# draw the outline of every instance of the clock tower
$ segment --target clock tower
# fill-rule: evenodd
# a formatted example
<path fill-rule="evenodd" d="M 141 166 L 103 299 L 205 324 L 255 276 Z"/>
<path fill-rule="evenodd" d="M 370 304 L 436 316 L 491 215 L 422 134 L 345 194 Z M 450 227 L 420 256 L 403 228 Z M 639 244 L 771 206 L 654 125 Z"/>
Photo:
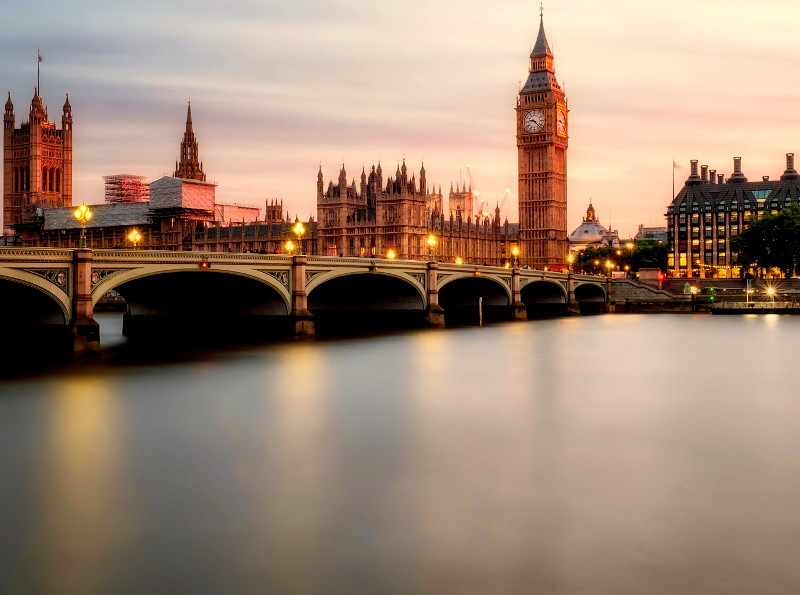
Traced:
<path fill-rule="evenodd" d="M 564 265 L 568 251 L 567 222 L 567 172 L 568 112 L 565 96 L 555 77 L 552 53 L 547 41 L 543 24 L 543 11 L 541 11 L 538 36 L 530 56 L 530 71 L 526 82 L 519 93 L 516 109 L 518 159 L 520 263 L 538 269 L 555 265 Z"/>

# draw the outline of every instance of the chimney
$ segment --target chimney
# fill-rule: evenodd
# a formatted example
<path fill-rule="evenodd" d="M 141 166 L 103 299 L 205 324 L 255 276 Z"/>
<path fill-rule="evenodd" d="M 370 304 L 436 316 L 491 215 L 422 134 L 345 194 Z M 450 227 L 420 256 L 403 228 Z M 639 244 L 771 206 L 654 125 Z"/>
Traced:
<path fill-rule="evenodd" d="M 701 168 L 701 178 L 703 182 L 709 181 L 708 180 L 708 166 L 706 165 L 702 165 Z"/>
<path fill-rule="evenodd" d="M 767 174 L 766 176 L 762 176 L 762 181 L 766 182 L 769 181 L 769 177 Z"/>
<path fill-rule="evenodd" d="M 691 169 L 691 173 L 689 177 L 686 181 L 686 184 L 690 185 L 699 184 L 703 182 L 698 174 L 698 160 L 690 160 Z"/>
<path fill-rule="evenodd" d="M 747 179 L 741 170 L 741 157 L 734 157 L 734 171 L 728 181 L 736 183 L 742 183 L 747 182 Z"/>
<path fill-rule="evenodd" d="M 716 170 L 710 170 L 709 175 L 710 183 L 715 184 L 716 182 Z"/>
<path fill-rule="evenodd" d="M 783 180 L 793 180 L 800 179 L 800 175 L 794 168 L 794 153 L 786 153 L 786 170 L 780 179 Z"/>
<path fill-rule="evenodd" d="M 724 174 L 718 174 L 717 179 L 718 177 L 718 184 L 723 184 L 724 182 Z"/>

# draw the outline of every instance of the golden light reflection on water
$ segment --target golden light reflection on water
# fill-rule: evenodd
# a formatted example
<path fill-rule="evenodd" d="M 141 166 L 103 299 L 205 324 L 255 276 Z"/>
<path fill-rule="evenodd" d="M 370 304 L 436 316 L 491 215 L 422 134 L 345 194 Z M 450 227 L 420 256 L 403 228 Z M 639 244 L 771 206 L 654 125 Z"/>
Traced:
<path fill-rule="evenodd" d="M 250 558 L 252 568 L 259 568 L 267 561 L 284 569 L 295 578 L 293 586 L 301 592 L 324 592 L 324 586 L 318 583 L 318 574 L 308 571 L 319 563 L 319 536 L 331 520 L 326 505 L 329 494 L 331 469 L 327 463 L 329 447 L 325 442 L 324 427 L 327 421 L 325 412 L 327 362 L 319 348 L 312 344 L 289 345 L 261 378 L 263 406 L 255 427 L 260 434 L 261 459 L 247 458 L 251 463 L 252 484 L 249 489 L 252 499 L 251 521 L 254 528 L 252 546 L 243 556 Z M 285 547 L 287 538 L 292 547 Z"/>
<path fill-rule="evenodd" d="M 121 442 L 118 402 L 111 392 L 110 384 L 99 377 L 70 377 L 59 383 L 48 402 L 49 409 L 44 432 L 45 438 L 38 477 L 39 511 L 41 530 L 36 537 L 36 548 L 43 556 L 41 578 L 45 583 L 44 593 L 97 593 L 96 579 L 102 575 L 116 541 L 120 539 L 121 521 L 131 512 L 119 506 L 118 494 L 126 471 L 123 466 L 125 459 Z"/>

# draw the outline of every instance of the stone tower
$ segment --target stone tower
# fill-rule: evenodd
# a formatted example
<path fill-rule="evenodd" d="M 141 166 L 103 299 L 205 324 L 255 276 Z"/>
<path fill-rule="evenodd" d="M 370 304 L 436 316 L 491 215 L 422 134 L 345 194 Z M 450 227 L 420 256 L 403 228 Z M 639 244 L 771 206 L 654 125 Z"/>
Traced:
<path fill-rule="evenodd" d="M 530 71 L 526 82 L 520 91 L 516 108 L 517 126 L 520 237 L 520 263 L 537 269 L 564 264 L 568 250 L 567 227 L 567 177 L 568 113 L 565 96 L 555 77 L 552 52 L 548 44 L 543 25 L 543 12 L 541 12 L 538 36 L 530 56 Z"/>
<path fill-rule="evenodd" d="M 5 107 L 3 133 L 4 159 L 3 188 L 3 223 L 5 227 L 21 224 L 35 215 L 38 208 L 49 207 L 63 207 L 72 205 L 72 114 L 68 94 L 63 109 L 61 130 L 57 129 L 55 123 L 48 122 L 48 114 L 36 89 L 31 103 L 28 122 L 22 122 L 19 128 L 15 127 L 14 107 L 9 93 Z"/>
<path fill-rule="evenodd" d="M 180 161 L 176 163 L 176 169 L 173 177 L 191 180 L 206 181 L 206 176 L 203 170 L 202 162 L 199 161 L 198 146 L 193 130 L 191 112 L 191 106 L 189 102 L 187 112 L 186 127 L 182 142 L 180 152 Z"/>

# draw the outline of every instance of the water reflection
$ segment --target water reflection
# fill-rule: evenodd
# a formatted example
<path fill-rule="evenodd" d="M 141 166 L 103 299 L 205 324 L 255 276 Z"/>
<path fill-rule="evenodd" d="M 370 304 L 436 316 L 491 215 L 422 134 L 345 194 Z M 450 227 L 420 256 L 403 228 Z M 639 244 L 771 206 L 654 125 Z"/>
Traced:
<path fill-rule="evenodd" d="M 800 409 L 792 369 L 800 343 L 800 319 L 787 317 L 637 316 L 627 315 L 541 321 L 330 342 L 287 344 L 221 352 L 199 360 L 132 368 L 96 366 L 78 373 L 0 384 L 0 463 L 8 479 L 0 489 L 0 592 L 143 592 L 652 593 L 792 593 L 800 591 L 795 552 L 800 551 L 800 518 L 795 513 L 800 490 L 800 436 L 794 428 Z"/>

